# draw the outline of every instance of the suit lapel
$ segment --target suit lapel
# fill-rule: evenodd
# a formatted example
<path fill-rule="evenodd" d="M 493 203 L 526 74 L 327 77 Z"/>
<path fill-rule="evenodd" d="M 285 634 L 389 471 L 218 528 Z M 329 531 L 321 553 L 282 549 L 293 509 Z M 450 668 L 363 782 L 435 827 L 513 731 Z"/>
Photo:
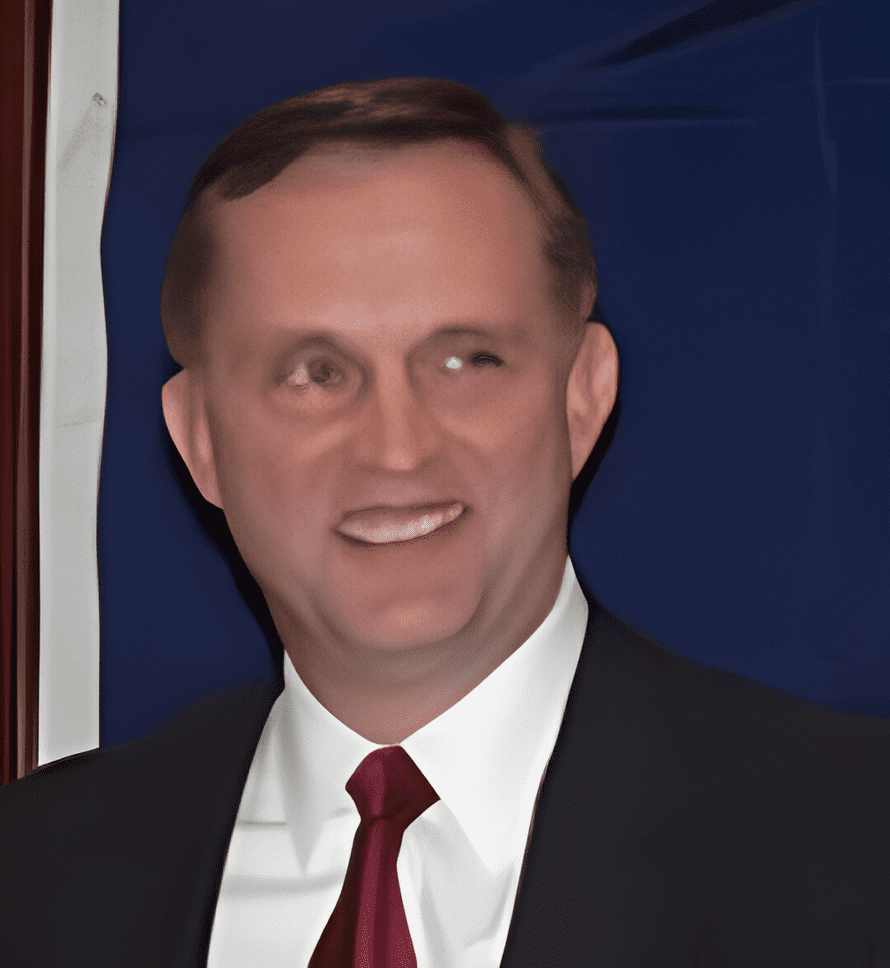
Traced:
<path fill-rule="evenodd" d="M 577 826 L 578 818 L 559 807 L 565 805 L 567 772 L 562 761 L 577 758 L 579 734 L 584 732 L 584 710 L 577 707 L 588 695 L 591 669 L 590 651 L 595 647 L 591 616 L 568 699 L 566 709 L 554 749 L 543 776 L 536 800 L 513 912 L 501 968 L 530 968 L 544 964 L 572 965 L 573 961 L 565 959 L 565 953 L 557 951 L 541 920 L 543 907 L 549 908 L 566 889 L 573 893 L 578 890 L 579 884 L 567 882 L 564 876 L 557 879 L 563 838 Z"/>
<path fill-rule="evenodd" d="M 670 832 L 678 824 L 682 827 L 695 812 L 695 778 L 669 726 L 673 716 L 670 700 L 659 686 L 659 654 L 592 600 L 587 632 L 558 738 L 541 786 L 501 968 L 539 968 L 543 964 L 567 967 L 592 964 L 651 965 L 650 935 L 657 922 L 660 935 L 676 934 L 678 951 L 697 930 L 688 923 L 688 911 L 697 911 L 694 898 L 703 889 L 695 862 L 674 852 Z M 659 922 L 672 919 L 666 928 Z"/>
<path fill-rule="evenodd" d="M 153 939 L 152 930 L 146 930 L 142 964 L 175 968 L 203 968 L 206 964 L 211 930 L 226 856 L 247 775 L 268 714 L 281 687 L 281 682 L 263 682 L 201 703 L 160 735 L 164 748 L 152 749 L 152 759 L 165 774 L 157 783 L 162 794 L 151 806 L 152 836 L 138 841 L 145 854 L 135 864 L 150 872 L 132 915 L 141 924 L 143 911 L 151 912 L 155 932 L 159 923 L 166 927 L 162 936 Z M 157 885 L 167 885 L 168 896 L 162 902 L 169 915 L 158 919 Z M 151 844 L 165 844 L 164 849 L 152 851 Z"/>

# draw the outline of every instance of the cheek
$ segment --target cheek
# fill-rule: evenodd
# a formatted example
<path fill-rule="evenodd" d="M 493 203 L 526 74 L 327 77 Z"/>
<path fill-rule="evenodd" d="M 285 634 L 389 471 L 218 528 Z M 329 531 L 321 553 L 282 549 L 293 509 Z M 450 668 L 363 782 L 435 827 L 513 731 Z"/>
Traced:
<path fill-rule="evenodd" d="M 291 439 L 254 427 L 233 429 L 232 433 L 221 435 L 220 450 L 216 463 L 223 506 L 234 537 L 245 558 L 271 555 L 277 558 L 276 547 L 287 549 L 305 547 L 313 509 L 317 518 L 319 492 L 323 487 L 316 469 L 301 458 Z"/>
<path fill-rule="evenodd" d="M 531 510 L 538 519 L 545 519 L 571 483 L 571 463 L 564 411 L 560 412 L 550 396 L 533 402 L 526 397 L 523 405 L 519 404 L 509 410 L 509 418 L 492 431 L 485 447 L 478 450 L 489 483 L 488 496 L 492 507 L 499 507 L 502 515 L 512 516 L 521 513 L 527 516 Z"/>

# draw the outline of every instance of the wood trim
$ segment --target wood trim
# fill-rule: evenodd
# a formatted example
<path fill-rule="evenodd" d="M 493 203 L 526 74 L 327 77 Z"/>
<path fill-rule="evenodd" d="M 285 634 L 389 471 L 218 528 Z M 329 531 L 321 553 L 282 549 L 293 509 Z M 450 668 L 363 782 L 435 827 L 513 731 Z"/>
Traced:
<path fill-rule="evenodd" d="M 37 768 L 38 661 L 39 643 L 38 505 L 38 470 L 41 336 L 42 316 L 45 161 L 51 14 L 51 0 L 1 0 L 0 26 L 3 97 L 0 101 L 0 134 L 4 147 L 0 177 L 0 657 L 0 782 L 7 783 Z"/>

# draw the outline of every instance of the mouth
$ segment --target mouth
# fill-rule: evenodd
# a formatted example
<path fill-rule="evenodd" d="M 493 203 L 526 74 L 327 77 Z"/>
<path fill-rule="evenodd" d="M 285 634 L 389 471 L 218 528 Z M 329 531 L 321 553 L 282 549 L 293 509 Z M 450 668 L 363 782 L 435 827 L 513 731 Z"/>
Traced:
<path fill-rule="evenodd" d="M 412 541 L 430 534 L 459 518 L 467 508 L 459 501 L 418 506 L 404 507 L 375 507 L 352 512 L 335 528 L 336 532 L 350 539 L 372 545 L 382 545 Z"/>

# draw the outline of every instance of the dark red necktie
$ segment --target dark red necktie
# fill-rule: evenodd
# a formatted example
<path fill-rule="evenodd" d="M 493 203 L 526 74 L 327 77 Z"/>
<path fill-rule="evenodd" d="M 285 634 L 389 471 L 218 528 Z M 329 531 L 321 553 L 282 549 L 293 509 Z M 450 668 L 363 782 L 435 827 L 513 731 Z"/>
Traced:
<path fill-rule="evenodd" d="M 430 806 L 440 798 L 405 750 L 398 746 L 389 746 L 374 751 L 364 758 L 346 784 L 346 789 L 355 802 L 361 817 L 341 894 L 309 962 L 308 968 L 416 968 L 416 959 L 405 915 L 397 875 L 396 864 L 405 829 Z"/>

